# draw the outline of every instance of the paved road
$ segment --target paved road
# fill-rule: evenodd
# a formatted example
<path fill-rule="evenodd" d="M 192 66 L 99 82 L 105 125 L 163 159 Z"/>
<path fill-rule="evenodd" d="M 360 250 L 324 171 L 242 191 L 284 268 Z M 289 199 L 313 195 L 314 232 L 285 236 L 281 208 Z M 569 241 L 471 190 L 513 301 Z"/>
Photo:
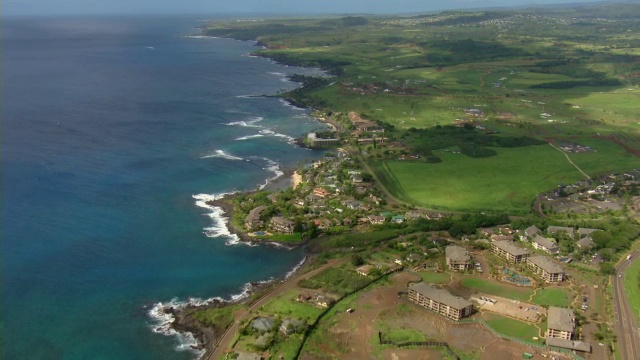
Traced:
<path fill-rule="evenodd" d="M 632 262 L 640 261 L 640 251 L 636 251 L 632 255 L 631 261 L 623 260 L 616 267 L 616 273 L 613 278 L 614 298 L 614 329 L 617 335 L 619 349 L 622 359 L 627 360 L 635 360 L 640 359 L 640 334 L 632 308 L 628 302 L 624 292 L 624 281 L 635 281 L 627 278 L 625 272 Z"/>
<path fill-rule="evenodd" d="M 341 259 L 328 260 L 328 263 L 318 268 L 306 273 L 297 276 L 293 276 L 265 295 L 246 309 L 241 310 L 235 314 L 235 323 L 227 329 L 213 351 L 207 354 L 205 358 L 207 360 L 218 360 L 223 354 L 232 350 L 230 347 L 232 341 L 239 329 L 241 323 L 254 315 L 251 312 L 259 308 L 275 297 L 296 286 L 298 281 L 304 279 L 311 277 L 330 267 L 337 266 L 346 260 Z"/>

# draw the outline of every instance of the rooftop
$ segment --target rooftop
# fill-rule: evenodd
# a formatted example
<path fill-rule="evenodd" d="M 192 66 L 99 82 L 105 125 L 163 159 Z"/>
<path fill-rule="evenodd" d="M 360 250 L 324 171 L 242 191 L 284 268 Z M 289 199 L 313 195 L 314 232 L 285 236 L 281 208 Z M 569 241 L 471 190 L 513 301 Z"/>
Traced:
<path fill-rule="evenodd" d="M 557 273 L 563 273 L 563 268 L 559 265 L 554 262 L 550 259 L 544 256 L 533 256 L 528 258 L 528 261 L 536 265 L 541 268 L 545 271 L 552 274 Z"/>
<path fill-rule="evenodd" d="M 556 243 L 550 239 L 538 235 L 531 241 L 538 244 L 548 249 L 554 248 L 558 247 Z"/>
<path fill-rule="evenodd" d="M 554 233 L 558 232 L 563 231 L 572 236 L 573 236 L 574 232 L 574 229 L 571 227 L 551 226 L 550 225 L 547 229 L 547 233 L 553 234 Z"/>
<path fill-rule="evenodd" d="M 446 257 L 455 262 L 467 262 L 470 260 L 470 256 L 467 250 L 459 246 L 455 245 L 450 245 L 445 248 Z"/>
<path fill-rule="evenodd" d="M 573 332 L 575 325 L 575 318 L 573 310 L 569 309 L 550 306 L 548 310 L 548 328 L 556 330 L 566 331 Z"/>
<path fill-rule="evenodd" d="M 498 248 L 505 251 L 510 254 L 516 256 L 526 255 L 530 253 L 528 249 L 523 248 L 516 245 L 513 242 L 509 241 L 497 241 L 493 243 L 493 244 Z"/>
<path fill-rule="evenodd" d="M 564 348 L 585 352 L 591 352 L 591 346 L 589 343 L 581 341 L 562 339 L 561 338 L 547 337 L 546 340 L 546 345 L 555 347 Z"/>
<path fill-rule="evenodd" d="M 470 302 L 460 297 L 455 296 L 451 294 L 447 291 L 442 289 L 438 289 L 431 286 L 423 282 L 412 285 L 409 289 L 413 290 L 426 297 L 433 300 L 443 304 L 447 305 L 456 309 L 460 310 L 467 307 L 473 305 Z"/>

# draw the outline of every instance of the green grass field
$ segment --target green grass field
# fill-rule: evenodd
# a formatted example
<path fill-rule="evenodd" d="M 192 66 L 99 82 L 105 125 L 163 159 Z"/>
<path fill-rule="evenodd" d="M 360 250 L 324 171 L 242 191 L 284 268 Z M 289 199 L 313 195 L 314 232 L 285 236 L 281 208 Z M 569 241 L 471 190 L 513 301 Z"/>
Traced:
<path fill-rule="evenodd" d="M 508 211 L 514 213 L 528 212 L 536 194 L 551 189 L 562 183 L 571 183 L 584 177 L 566 160 L 563 154 L 547 145 L 514 148 L 494 148 L 497 152 L 496 156 L 485 158 L 472 158 L 464 155 L 443 151 L 436 152 L 444 161 L 436 164 L 417 162 L 387 161 L 375 163 L 376 175 L 394 195 L 403 200 L 427 207 L 449 210 L 481 210 Z"/>
<path fill-rule="evenodd" d="M 636 260 L 627 270 L 624 275 L 624 285 L 625 293 L 630 304 L 637 319 L 640 323 L 640 260 Z"/>
<path fill-rule="evenodd" d="M 544 289 L 538 289 L 532 300 L 533 303 L 544 306 L 570 307 L 573 299 L 573 295 L 570 291 L 566 289 L 554 288 L 546 288 Z"/>
<path fill-rule="evenodd" d="M 448 284 L 451 280 L 451 275 L 448 273 L 425 272 L 420 272 L 419 274 L 423 280 L 425 282 L 433 284 Z"/>
<path fill-rule="evenodd" d="M 420 332 L 416 330 L 410 329 L 393 329 L 395 330 L 390 330 L 383 333 L 383 339 L 393 341 L 399 343 L 418 341 L 425 341 L 425 336 Z"/>
<path fill-rule="evenodd" d="M 533 290 L 529 288 L 510 286 L 493 281 L 481 279 L 479 278 L 469 277 L 463 279 L 461 283 L 465 287 L 480 292 L 499 296 L 511 299 L 515 299 L 521 301 L 528 301 L 533 291 Z"/>
<path fill-rule="evenodd" d="M 523 340 L 523 341 L 532 342 L 534 337 L 539 337 L 539 331 L 534 325 L 493 314 L 484 322 L 497 332 L 501 334 Z"/>
<path fill-rule="evenodd" d="M 261 311 L 268 315 L 274 314 L 281 315 L 285 317 L 290 317 L 314 320 L 323 310 L 311 305 L 297 302 L 293 300 L 298 293 L 298 291 L 292 289 L 275 298 L 262 307 Z"/>

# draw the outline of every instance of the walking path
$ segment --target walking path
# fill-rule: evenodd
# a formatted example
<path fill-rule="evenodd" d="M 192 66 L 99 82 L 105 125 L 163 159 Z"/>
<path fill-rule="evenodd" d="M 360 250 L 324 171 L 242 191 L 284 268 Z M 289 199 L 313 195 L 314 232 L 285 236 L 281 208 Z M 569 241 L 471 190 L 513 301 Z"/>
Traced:
<path fill-rule="evenodd" d="M 566 152 L 550 143 L 548 143 L 550 146 L 559 151 L 564 155 L 569 162 L 570 163 L 581 173 L 588 179 L 591 179 L 589 175 L 587 174 L 574 163 L 570 158 Z"/>

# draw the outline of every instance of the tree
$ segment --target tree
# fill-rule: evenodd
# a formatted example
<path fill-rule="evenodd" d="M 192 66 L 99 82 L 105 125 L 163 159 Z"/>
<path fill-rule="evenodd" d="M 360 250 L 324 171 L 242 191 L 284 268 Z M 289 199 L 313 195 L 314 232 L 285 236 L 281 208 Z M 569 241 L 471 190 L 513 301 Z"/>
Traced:
<path fill-rule="evenodd" d="M 356 253 L 351 256 L 351 261 L 352 265 L 357 266 L 362 266 L 364 263 L 364 259 L 360 254 Z"/>
<path fill-rule="evenodd" d="M 615 273 L 615 269 L 614 265 L 610 262 L 605 262 L 600 264 L 600 272 L 604 275 L 611 275 Z"/>

